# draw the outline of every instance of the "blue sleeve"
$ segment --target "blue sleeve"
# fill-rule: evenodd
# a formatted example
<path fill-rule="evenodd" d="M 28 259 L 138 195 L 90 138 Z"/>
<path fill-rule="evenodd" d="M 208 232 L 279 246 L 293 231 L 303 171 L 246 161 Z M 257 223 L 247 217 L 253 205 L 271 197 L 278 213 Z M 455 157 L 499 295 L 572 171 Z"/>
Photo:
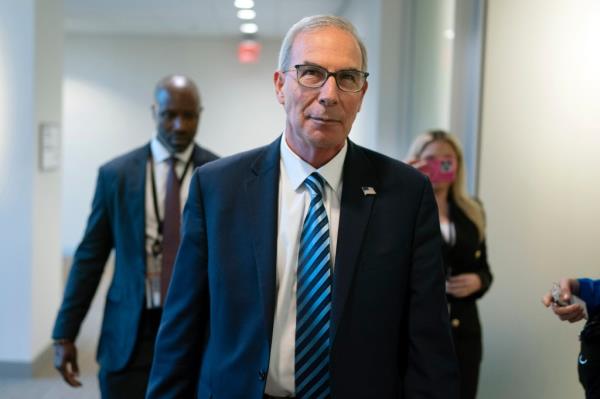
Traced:
<path fill-rule="evenodd" d="M 600 280 L 596 280 L 585 278 L 581 278 L 583 279 L 578 279 L 580 285 L 579 294 L 580 298 L 586 302 L 588 308 L 588 312 L 591 316 L 600 310 Z"/>
<path fill-rule="evenodd" d="M 100 168 L 97 179 L 95 192 L 92 203 L 92 209 L 90 213 L 83 238 L 75 253 L 64 293 L 64 298 L 59 311 L 52 334 L 52 339 L 66 339 L 75 340 L 98 287 L 109 255 L 114 245 L 107 189 L 110 185 L 105 168 Z"/>

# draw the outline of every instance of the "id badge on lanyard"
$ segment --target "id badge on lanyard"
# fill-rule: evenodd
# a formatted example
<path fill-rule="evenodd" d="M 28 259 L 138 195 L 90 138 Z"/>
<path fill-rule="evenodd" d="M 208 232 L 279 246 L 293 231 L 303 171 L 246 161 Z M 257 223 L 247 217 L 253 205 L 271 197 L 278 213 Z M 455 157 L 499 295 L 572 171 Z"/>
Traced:
<path fill-rule="evenodd" d="M 162 258 L 162 246 L 160 241 L 157 238 L 152 245 L 152 255 L 149 260 L 150 264 L 148 266 L 146 284 L 146 305 L 149 309 L 161 307 L 161 280 Z"/>
<path fill-rule="evenodd" d="M 162 266 L 162 239 L 163 221 L 160 216 L 159 212 L 158 199 L 155 178 L 154 166 L 151 152 L 149 156 L 152 191 L 152 196 L 154 211 L 157 223 L 157 231 L 156 238 L 152 245 L 151 249 L 152 255 L 147 268 L 146 291 L 146 300 L 147 308 L 154 308 L 161 307 L 164 298 L 161 298 Z M 194 157 L 195 147 L 191 155 L 184 168 L 184 170 L 179 180 L 180 185 L 181 185 L 192 163 Z"/>

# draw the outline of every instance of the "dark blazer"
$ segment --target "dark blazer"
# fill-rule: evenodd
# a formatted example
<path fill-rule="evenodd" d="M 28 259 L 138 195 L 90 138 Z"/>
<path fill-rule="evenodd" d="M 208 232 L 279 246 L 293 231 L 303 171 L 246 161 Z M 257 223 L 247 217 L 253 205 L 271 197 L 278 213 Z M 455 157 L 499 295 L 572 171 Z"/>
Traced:
<path fill-rule="evenodd" d="M 476 300 L 485 294 L 489 288 L 493 279 L 487 259 L 486 241 L 480 238 L 479 233 L 476 226 L 456 204 L 450 201 L 450 220 L 454 223 L 456 231 L 456 245 L 450 246 L 444 242 L 443 247 L 443 256 L 445 267 L 454 275 L 466 273 L 477 273 L 482 281 L 482 288 L 477 292 L 465 298 L 456 298 L 450 295 L 446 298 L 450 304 L 450 315 L 454 334 L 462 336 L 468 335 L 477 337 L 481 335 L 481 328 L 476 304 Z"/>
<path fill-rule="evenodd" d="M 333 276 L 331 374 L 333 398 L 456 398 L 458 373 L 452 346 L 445 297 L 438 216 L 431 186 L 424 176 L 413 168 L 349 142 L 344 168 L 337 251 Z M 147 398 L 228 398 L 261 399 L 265 388 L 270 354 L 276 293 L 276 256 L 280 145 L 280 138 L 268 146 L 210 163 L 195 172 L 184 214 L 183 235 L 157 341 Z M 377 195 L 364 195 L 362 187 L 373 187 Z"/>
<path fill-rule="evenodd" d="M 100 167 L 91 211 L 83 238 L 75 253 L 64 294 L 64 298 L 56 320 L 52 335 L 53 339 L 75 339 L 96 291 L 111 250 L 115 249 L 115 267 L 114 274 L 107 296 L 97 355 L 98 363 L 107 371 L 116 371 L 125 367 L 134 347 L 141 313 L 144 307 L 146 262 L 145 241 L 145 206 L 146 166 L 150 151 L 148 144 L 114 159 Z M 194 165 L 199 166 L 217 158 L 214 154 L 196 145 L 194 152 Z"/>

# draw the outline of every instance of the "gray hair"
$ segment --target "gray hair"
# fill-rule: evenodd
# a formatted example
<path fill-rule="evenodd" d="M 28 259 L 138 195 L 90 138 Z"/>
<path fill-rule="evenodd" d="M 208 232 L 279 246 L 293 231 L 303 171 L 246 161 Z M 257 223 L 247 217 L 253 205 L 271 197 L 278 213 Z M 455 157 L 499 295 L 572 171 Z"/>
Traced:
<path fill-rule="evenodd" d="M 360 38 L 353 24 L 343 17 L 328 15 L 314 15 L 302 19 L 296 23 L 289 29 L 284 38 L 280 50 L 278 64 L 278 68 L 281 72 L 290 68 L 290 56 L 293 43 L 298 34 L 305 32 L 322 28 L 333 27 L 343 30 L 349 33 L 354 37 L 360 48 L 362 61 L 361 69 L 367 72 L 367 51 L 363 42 Z"/>

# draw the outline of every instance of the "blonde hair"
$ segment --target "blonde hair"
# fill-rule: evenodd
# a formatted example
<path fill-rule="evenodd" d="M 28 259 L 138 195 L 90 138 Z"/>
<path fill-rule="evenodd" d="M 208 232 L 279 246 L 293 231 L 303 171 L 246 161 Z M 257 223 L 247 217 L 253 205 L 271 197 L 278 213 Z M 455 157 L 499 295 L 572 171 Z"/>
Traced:
<path fill-rule="evenodd" d="M 415 138 L 409 150 L 408 157 L 408 161 L 418 160 L 427 146 L 435 141 L 444 141 L 452 147 L 457 157 L 457 167 L 456 178 L 450 187 L 449 194 L 454 202 L 476 226 L 481 240 L 485 238 L 485 219 L 483 209 L 480 203 L 470 197 L 467 192 L 466 187 L 466 173 L 462 148 L 458 139 L 454 136 L 442 130 L 432 130 L 421 134 Z"/>

